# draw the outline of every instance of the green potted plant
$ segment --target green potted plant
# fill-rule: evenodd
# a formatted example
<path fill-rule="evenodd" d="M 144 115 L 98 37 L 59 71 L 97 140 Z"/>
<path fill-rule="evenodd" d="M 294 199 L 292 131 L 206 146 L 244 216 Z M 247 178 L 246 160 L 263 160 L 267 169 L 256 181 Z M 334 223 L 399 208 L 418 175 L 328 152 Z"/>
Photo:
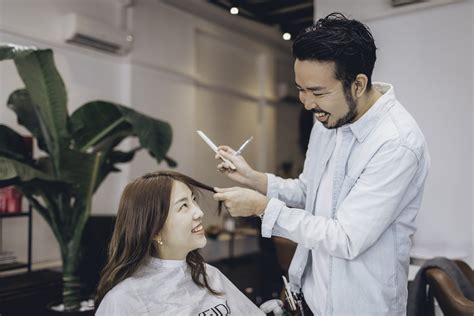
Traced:
<path fill-rule="evenodd" d="M 12 92 L 8 99 L 7 106 L 16 113 L 18 123 L 30 131 L 42 153 L 41 157 L 33 158 L 29 156 L 21 135 L 5 125 L 0 125 L 0 187 L 13 186 L 20 190 L 32 206 L 48 223 L 59 244 L 63 266 L 63 302 L 65 311 L 78 311 L 80 304 L 80 283 L 77 275 L 82 233 L 91 211 L 91 200 L 94 193 L 109 173 L 120 171 L 116 164 L 130 162 L 138 150 L 145 149 L 155 158 L 158 163 L 164 160 L 171 168 L 177 164 L 166 155 L 172 142 L 172 129 L 168 123 L 147 116 L 121 105 L 104 101 L 93 101 L 85 104 L 69 115 L 67 109 L 67 95 L 64 83 L 55 65 L 52 50 L 12 45 L 0 45 L 0 60 L 13 60 L 25 87 Z M 116 146 L 127 137 L 137 137 L 141 145 L 128 151 L 117 150 Z"/>

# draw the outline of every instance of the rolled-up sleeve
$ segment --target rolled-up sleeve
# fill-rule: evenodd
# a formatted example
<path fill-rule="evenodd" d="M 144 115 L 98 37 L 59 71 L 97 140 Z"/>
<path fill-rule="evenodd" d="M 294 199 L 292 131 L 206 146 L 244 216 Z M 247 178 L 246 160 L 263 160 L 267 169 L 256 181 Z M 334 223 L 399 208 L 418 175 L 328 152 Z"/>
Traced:
<path fill-rule="evenodd" d="M 283 208 L 288 206 L 300 208 L 300 209 L 304 207 L 306 198 L 306 189 L 307 189 L 305 177 L 305 173 L 303 172 L 298 179 L 283 179 L 267 172 L 267 193 L 266 195 L 270 200 L 264 212 L 264 216 L 262 219 L 261 233 L 262 237 L 269 238 L 273 235 L 288 238 L 285 234 L 285 230 L 279 230 L 275 225 L 276 221 L 279 216 L 280 212 Z"/>
<path fill-rule="evenodd" d="M 274 235 L 278 234 L 290 239 L 306 248 L 310 249 L 322 244 L 331 255 L 346 259 L 353 259 L 370 247 L 381 235 L 397 217 L 403 208 L 402 201 L 406 195 L 415 195 L 418 188 L 413 180 L 417 173 L 418 167 L 418 158 L 412 150 L 400 144 L 390 145 L 381 147 L 368 164 L 358 179 L 354 181 L 353 187 L 338 208 L 334 219 L 313 215 L 301 209 L 290 208 L 271 200 L 267 207 L 262 225 L 262 236 Z"/>
<path fill-rule="evenodd" d="M 285 207 L 285 204 L 281 201 L 275 198 L 271 198 L 265 210 L 264 214 L 265 214 L 262 220 L 262 227 L 261 231 L 262 237 L 269 238 L 273 235 L 276 235 L 276 232 L 273 232 L 273 229 L 282 209 Z"/>
<path fill-rule="evenodd" d="M 272 198 L 276 198 L 282 201 L 289 206 L 301 208 L 304 207 L 306 196 L 306 184 L 307 182 L 303 174 L 300 175 L 298 179 L 283 179 L 272 174 L 267 173 L 267 197 Z"/>

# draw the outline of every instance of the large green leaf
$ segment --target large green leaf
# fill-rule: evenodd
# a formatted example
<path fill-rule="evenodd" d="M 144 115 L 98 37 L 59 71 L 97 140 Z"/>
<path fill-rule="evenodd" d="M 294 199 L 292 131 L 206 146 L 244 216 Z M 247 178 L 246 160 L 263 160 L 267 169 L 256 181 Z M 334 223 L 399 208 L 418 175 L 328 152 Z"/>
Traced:
<path fill-rule="evenodd" d="M 72 232 L 70 242 L 79 246 L 83 230 L 91 211 L 92 197 L 97 186 L 96 183 L 99 176 L 99 172 L 103 158 L 101 153 L 83 153 L 72 150 L 68 150 L 66 156 L 68 163 L 68 168 L 71 172 L 71 178 L 76 180 L 75 186 L 77 187 L 77 191 L 74 194 L 74 203 L 72 206 L 72 213 L 69 217 L 69 231 Z"/>
<path fill-rule="evenodd" d="M 115 165 L 115 163 L 126 162 L 132 159 L 134 155 L 134 151 L 130 154 L 114 151 L 114 147 L 118 145 L 125 138 L 133 135 L 132 126 L 126 122 L 117 105 L 109 102 L 99 101 L 93 101 L 82 106 L 73 113 L 70 118 L 70 129 L 75 143 L 74 147 L 80 150 L 88 150 L 92 148 L 92 152 L 101 152 L 103 156 L 103 160 L 98 174 L 95 191 L 111 171 L 112 172 L 120 171 Z"/>
<path fill-rule="evenodd" d="M 177 162 L 173 159 L 168 156 L 165 156 L 164 159 L 166 163 L 167 163 L 169 167 L 173 168 L 177 167 Z"/>
<path fill-rule="evenodd" d="M 33 163 L 30 150 L 26 144 L 22 136 L 13 130 L 6 126 L 0 124 L 0 155 L 8 157 L 27 163 Z"/>
<path fill-rule="evenodd" d="M 106 143 L 116 145 L 124 138 L 131 135 L 137 136 L 142 147 L 146 148 L 155 159 L 159 162 L 165 158 L 165 156 L 171 145 L 172 137 L 172 130 L 170 125 L 165 122 L 145 115 L 124 106 L 104 101 L 94 101 L 85 104 L 72 114 L 70 119 L 71 129 L 77 148 L 85 149 Z M 106 146 L 107 151 L 112 148 Z M 167 161 L 173 161 L 168 158 Z"/>
<path fill-rule="evenodd" d="M 16 113 L 18 123 L 28 129 L 37 140 L 39 148 L 47 152 L 49 152 L 43 137 L 44 134 L 48 135 L 46 128 L 43 126 L 44 131 L 42 131 L 42 127 L 37 113 L 37 107 L 34 106 L 29 95 L 28 91 L 25 89 L 19 89 L 11 93 L 7 102 L 7 106 Z"/>
<path fill-rule="evenodd" d="M 118 163 L 124 163 L 133 159 L 135 152 L 139 150 L 143 147 L 147 148 L 152 156 L 159 161 L 163 159 L 172 167 L 176 167 L 176 162 L 170 158 L 165 156 L 171 143 L 171 128 L 169 124 L 146 116 L 137 112 L 120 105 L 104 101 L 94 101 L 85 104 L 75 111 L 70 118 L 70 127 L 76 148 L 82 151 L 92 149 L 92 152 L 101 152 L 103 156 L 101 167 L 98 176 L 95 190 L 100 185 L 110 172 L 115 172 L 120 171 L 116 165 Z M 126 152 L 118 151 L 114 149 L 121 141 L 130 136 L 138 136 L 142 147 L 135 148 Z"/>
<path fill-rule="evenodd" d="M 149 117 L 126 107 L 120 106 L 120 109 L 126 120 L 126 121 L 132 125 L 134 134 L 138 137 L 142 147 L 146 148 L 153 157 L 160 163 L 165 157 L 171 145 L 172 139 L 172 130 L 170 124 L 166 122 Z"/>
<path fill-rule="evenodd" d="M 52 181 L 56 180 L 48 174 L 44 173 L 28 164 L 6 157 L 0 157 L 0 186 L 3 186 L 2 182 L 10 181 L 14 180 L 18 183 L 31 181 L 37 179 Z"/>
<path fill-rule="evenodd" d="M 68 130 L 67 95 L 63 81 L 55 66 L 52 50 L 48 49 L 22 48 L 18 46 L 0 46 L 0 60 L 9 59 L 13 59 L 17 68 L 19 74 L 25 84 L 30 96 L 33 105 L 37 108 L 37 112 L 40 124 L 45 130 L 44 138 L 49 152 L 53 157 L 56 173 L 60 172 L 59 167 L 60 158 L 63 148 L 68 148 L 70 141 L 70 136 Z"/>
<path fill-rule="evenodd" d="M 67 182 L 71 183 L 74 189 L 73 196 L 84 198 L 82 197 L 89 195 L 90 191 L 95 189 L 90 187 L 91 183 L 95 183 L 96 179 L 91 179 L 92 176 L 96 176 L 94 173 L 94 168 L 96 168 L 97 154 L 93 153 L 87 153 L 69 149 L 70 150 L 64 150 L 62 157 L 63 161 L 60 163 L 64 169 L 64 174 Z"/>
<path fill-rule="evenodd" d="M 32 47 L 21 46 L 19 45 L 7 44 L 5 45 L 0 45 L 0 61 L 2 60 L 18 58 L 25 57 L 29 54 L 32 52 L 30 51 L 36 50 L 36 48 L 31 46 Z"/>
<path fill-rule="evenodd" d="M 125 130 L 130 130 L 131 126 L 125 120 L 117 105 L 109 102 L 99 101 L 93 101 L 85 104 L 75 111 L 70 118 L 70 127 L 76 148 L 84 150 L 89 148 L 97 144 L 110 135 Z M 124 138 L 132 133 L 127 134 L 123 135 Z"/>

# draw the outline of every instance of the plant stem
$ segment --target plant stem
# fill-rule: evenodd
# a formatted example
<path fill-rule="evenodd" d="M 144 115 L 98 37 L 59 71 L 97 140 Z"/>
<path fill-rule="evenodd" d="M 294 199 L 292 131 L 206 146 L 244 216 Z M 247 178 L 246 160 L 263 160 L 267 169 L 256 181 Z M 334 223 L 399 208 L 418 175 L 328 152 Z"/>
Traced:
<path fill-rule="evenodd" d="M 80 306 L 80 281 L 78 275 L 79 252 L 80 238 L 79 241 L 70 241 L 66 247 L 63 251 L 63 299 L 64 307 L 65 311 L 70 311 L 79 310 Z"/>

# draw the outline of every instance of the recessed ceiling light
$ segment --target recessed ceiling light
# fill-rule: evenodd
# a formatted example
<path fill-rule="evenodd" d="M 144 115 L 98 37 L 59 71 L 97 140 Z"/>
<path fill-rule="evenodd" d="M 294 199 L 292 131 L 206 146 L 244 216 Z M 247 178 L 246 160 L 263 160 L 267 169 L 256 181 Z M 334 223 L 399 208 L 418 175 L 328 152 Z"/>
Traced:
<path fill-rule="evenodd" d="M 282 36 L 284 40 L 288 41 L 289 40 L 291 39 L 291 34 L 287 32 L 285 32 Z"/>
<path fill-rule="evenodd" d="M 233 15 L 237 15 L 239 13 L 239 9 L 237 7 L 233 7 L 230 9 L 230 13 Z"/>

